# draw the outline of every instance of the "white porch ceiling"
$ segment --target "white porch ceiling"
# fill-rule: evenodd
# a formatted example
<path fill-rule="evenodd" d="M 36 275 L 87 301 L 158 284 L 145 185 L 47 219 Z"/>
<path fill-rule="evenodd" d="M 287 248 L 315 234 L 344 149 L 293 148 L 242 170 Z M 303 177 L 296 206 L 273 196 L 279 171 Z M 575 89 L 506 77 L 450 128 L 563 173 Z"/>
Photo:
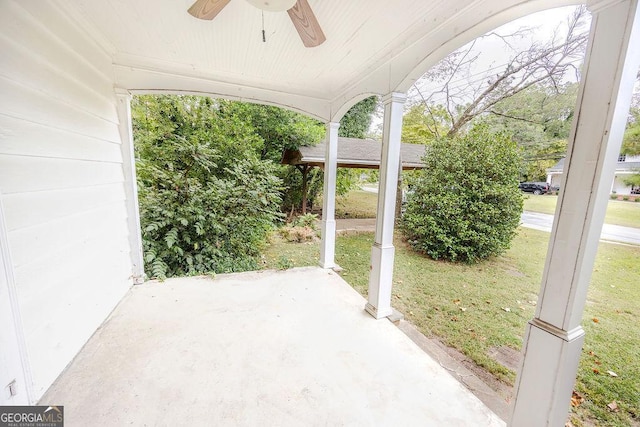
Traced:
<path fill-rule="evenodd" d="M 392 0 L 308 0 L 327 38 L 326 43 L 314 48 L 305 48 L 286 13 L 263 13 L 267 40 L 264 44 L 261 36 L 262 12 L 243 0 L 232 0 L 213 21 L 198 20 L 186 13 L 193 0 L 59 0 L 60 7 L 106 50 L 113 59 L 115 82 L 117 86 L 134 91 L 176 91 L 213 94 L 219 96 L 277 104 L 298 110 L 326 121 L 338 118 L 354 103 L 365 96 L 405 90 L 432 65 L 451 51 L 490 29 L 532 12 L 574 3 L 570 0 Z"/>

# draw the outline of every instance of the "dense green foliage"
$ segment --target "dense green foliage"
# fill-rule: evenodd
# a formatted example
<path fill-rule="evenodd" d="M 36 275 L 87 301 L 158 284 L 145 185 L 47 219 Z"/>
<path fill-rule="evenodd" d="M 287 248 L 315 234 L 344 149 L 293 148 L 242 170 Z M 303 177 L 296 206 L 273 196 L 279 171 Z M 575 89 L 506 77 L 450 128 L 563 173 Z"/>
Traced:
<path fill-rule="evenodd" d="M 640 155 L 640 107 L 632 107 L 630 111 L 630 118 L 624 136 L 624 137 L 621 153 L 629 155 Z"/>
<path fill-rule="evenodd" d="M 578 83 L 568 83 L 563 85 L 552 86 L 545 84 L 534 85 L 510 97 L 504 99 L 493 107 L 486 119 L 493 132 L 506 131 L 518 145 L 522 153 L 524 162 L 520 177 L 521 181 L 546 181 L 546 170 L 554 165 L 558 160 L 566 155 L 567 143 L 577 96 Z"/>
<path fill-rule="evenodd" d="M 418 144 L 428 144 L 435 139 L 447 134 L 450 124 L 447 120 L 446 112 L 443 106 L 439 105 L 434 105 L 428 106 L 422 102 L 409 107 L 403 117 L 402 138 L 402 142 Z"/>
<path fill-rule="evenodd" d="M 520 160 L 515 143 L 504 133 L 492 134 L 486 125 L 475 125 L 466 135 L 434 140 L 427 148 L 424 160 L 425 166 L 412 183 L 401 225 L 405 235 L 413 248 L 435 259 L 444 259 L 453 261 L 474 262 L 503 252 L 508 248 L 518 226 L 522 209 L 522 195 L 518 187 L 518 178 L 520 170 Z"/>
<path fill-rule="evenodd" d="M 339 136 L 344 137 L 365 139 L 371 124 L 371 119 L 377 105 L 377 97 L 373 96 L 359 102 L 350 108 L 348 112 L 340 119 Z"/>
<path fill-rule="evenodd" d="M 484 113 L 469 120 L 471 124 L 481 122 L 486 123 L 493 133 L 506 132 L 517 144 L 524 160 L 520 174 L 520 181 L 546 181 L 546 170 L 555 164 L 558 160 L 566 155 L 567 143 L 577 96 L 577 83 L 550 86 L 544 83 L 537 83 L 509 97 L 503 98 Z M 427 144 L 449 132 L 451 125 L 446 109 L 441 105 L 428 105 L 424 103 L 419 103 L 410 107 L 403 117 L 402 142 Z"/>
<path fill-rule="evenodd" d="M 640 107 L 634 106 L 630 109 L 629 116 L 629 120 L 625 132 L 621 152 L 626 155 L 633 156 L 640 155 Z M 635 188 L 640 187 L 640 170 L 633 174 L 623 178 L 624 184 Z"/>
<path fill-rule="evenodd" d="M 292 112 L 271 107 L 192 96 L 139 96 L 131 102 L 137 166 L 138 186 L 146 272 L 151 276 L 160 278 L 178 275 L 238 271 L 256 268 L 255 258 L 268 233 L 282 217 L 280 211 L 283 186 L 278 174 L 289 169 L 271 162 L 280 158 L 283 147 L 294 147 L 322 135 L 322 126 L 315 121 Z"/>

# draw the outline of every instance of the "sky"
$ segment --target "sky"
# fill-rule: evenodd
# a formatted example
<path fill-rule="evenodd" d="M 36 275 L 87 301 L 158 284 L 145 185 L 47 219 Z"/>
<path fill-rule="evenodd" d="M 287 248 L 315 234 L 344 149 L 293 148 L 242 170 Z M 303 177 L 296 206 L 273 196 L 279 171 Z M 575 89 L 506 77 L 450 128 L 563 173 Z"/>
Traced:
<path fill-rule="evenodd" d="M 574 6 L 553 9 L 529 15 L 497 28 L 490 32 L 506 36 L 524 28 L 533 29 L 521 37 L 509 37 L 510 49 L 503 39 L 495 35 L 490 35 L 476 39 L 476 41 L 463 46 L 461 50 L 475 42 L 470 56 L 478 55 L 470 70 L 470 75 L 454 78 L 452 88 L 459 87 L 468 89 L 468 81 L 483 81 L 504 69 L 505 64 L 518 52 L 525 51 L 534 43 L 543 44 L 547 43 L 554 39 L 561 40 L 566 36 L 567 20 L 577 8 Z M 430 93 L 440 88 L 441 85 L 430 83 L 429 79 L 424 79 L 416 83 L 423 93 Z M 417 97 L 416 101 L 420 100 L 416 92 L 410 91 L 408 105 L 412 104 L 412 97 Z M 565 80 L 574 82 L 578 80 L 578 75 L 572 74 L 567 76 Z"/>
<path fill-rule="evenodd" d="M 529 15 L 511 22 L 491 31 L 501 34 L 510 34 L 522 27 L 536 28 L 528 36 L 519 41 L 512 41 L 516 49 L 524 49 L 534 41 L 543 43 L 553 38 L 554 34 L 558 37 L 562 37 L 565 33 L 561 30 L 566 27 L 566 22 L 577 6 L 551 9 Z M 474 47 L 480 54 L 471 72 L 471 79 L 481 79 L 488 75 L 493 68 L 499 67 L 508 61 L 510 52 L 506 49 L 503 41 L 495 36 L 478 39 Z M 380 133 L 382 118 L 381 110 L 371 123 L 371 132 Z M 408 94 L 409 98 L 406 105 L 411 105 L 418 95 L 410 90 Z M 423 93 L 432 91 L 432 87 L 423 82 L 420 87 Z"/>

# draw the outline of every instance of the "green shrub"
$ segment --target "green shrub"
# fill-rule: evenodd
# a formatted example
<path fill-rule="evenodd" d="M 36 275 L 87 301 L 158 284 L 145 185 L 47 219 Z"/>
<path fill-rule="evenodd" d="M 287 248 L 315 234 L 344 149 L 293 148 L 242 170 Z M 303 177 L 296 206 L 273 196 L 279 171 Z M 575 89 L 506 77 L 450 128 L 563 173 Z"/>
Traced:
<path fill-rule="evenodd" d="M 628 201 L 629 200 L 629 196 L 626 196 L 626 195 L 622 197 L 623 202 L 624 201 Z"/>
<path fill-rule="evenodd" d="M 256 258 L 268 234 L 281 219 L 280 204 L 281 180 L 275 175 L 276 165 L 269 161 L 261 161 L 258 156 L 263 142 L 239 117 L 243 110 L 241 105 L 199 97 L 142 96 L 134 98 L 132 109 L 141 222 L 146 275 L 162 279 L 171 276 L 251 270 L 257 268 Z"/>
<path fill-rule="evenodd" d="M 289 224 L 283 227 L 278 230 L 280 236 L 289 242 L 311 242 L 317 240 L 319 234 L 317 226 L 318 215 L 309 213 L 297 217 Z"/>
<path fill-rule="evenodd" d="M 305 242 L 309 242 L 317 240 L 318 232 L 312 228 L 308 226 L 287 226 L 280 228 L 279 233 L 286 241 L 291 242 L 295 242 L 300 243 Z"/>
<path fill-rule="evenodd" d="M 307 213 L 307 214 L 299 216 L 294 219 L 292 223 L 293 226 L 309 227 L 313 230 L 317 230 L 318 215 L 316 214 Z"/>
<path fill-rule="evenodd" d="M 257 269 L 256 258 L 264 241 L 280 216 L 279 180 L 273 175 L 273 166 L 254 160 L 245 159 L 219 177 L 212 176 L 205 182 L 191 182 L 184 187 L 156 188 L 140 187 L 140 206 L 146 271 L 149 276 L 162 279 L 169 276 L 201 274 L 211 272 L 221 273 Z"/>
<path fill-rule="evenodd" d="M 412 183 L 401 225 L 404 234 L 413 248 L 435 259 L 444 259 L 453 261 L 474 262 L 504 252 L 509 246 L 519 224 L 523 201 L 523 197 L 518 187 L 520 160 L 515 143 L 503 133 L 491 134 L 485 125 L 476 125 L 464 136 L 434 141 L 427 149 L 424 160 L 426 166 Z"/>
<path fill-rule="evenodd" d="M 281 166 L 278 172 L 278 176 L 282 179 L 283 183 L 282 200 L 282 211 L 287 212 L 294 211 L 300 209 L 302 204 L 302 173 L 293 166 Z M 312 210 L 314 202 L 322 191 L 323 187 L 323 171 L 318 168 L 313 168 L 308 172 L 307 197 L 307 208 Z"/>
<path fill-rule="evenodd" d="M 285 270 L 290 269 L 294 267 L 294 262 L 290 259 L 283 255 L 282 255 L 278 258 L 277 263 L 277 268 L 280 270 Z"/>
<path fill-rule="evenodd" d="M 617 196 L 618 198 L 617 194 L 611 194 L 610 197 L 611 200 L 617 200 Z"/>

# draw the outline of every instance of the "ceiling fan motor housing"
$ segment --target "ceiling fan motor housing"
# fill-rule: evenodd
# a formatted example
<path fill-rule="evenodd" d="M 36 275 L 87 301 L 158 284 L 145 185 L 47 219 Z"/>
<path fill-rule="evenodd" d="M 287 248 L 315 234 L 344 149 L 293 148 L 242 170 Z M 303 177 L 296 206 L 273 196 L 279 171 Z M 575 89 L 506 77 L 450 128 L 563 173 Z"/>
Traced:
<path fill-rule="evenodd" d="M 255 7 L 261 9 L 265 11 L 276 12 L 282 12 L 291 9 L 295 4 L 297 0 L 245 0 L 249 3 Z"/>

